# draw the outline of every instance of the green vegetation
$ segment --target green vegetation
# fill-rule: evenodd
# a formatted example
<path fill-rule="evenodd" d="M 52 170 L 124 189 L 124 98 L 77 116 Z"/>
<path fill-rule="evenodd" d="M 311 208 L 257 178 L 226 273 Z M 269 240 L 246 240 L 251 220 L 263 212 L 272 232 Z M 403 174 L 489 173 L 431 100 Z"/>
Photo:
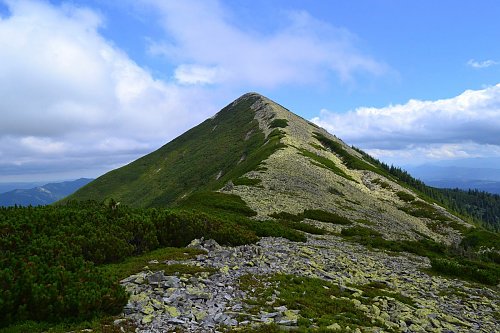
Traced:
<path fill-rule="evenodd" d="M 404 191 L 397 191 L 396 194 L 400 200 L 401 200 L 408 203 L 414 201 L 415 199 L 416 198 L 412 195 Z"/>
<path fill-rule="evenodd" d="M 248 207 L 244 201 L 238 195 L 215 192 L 198 192 L 180 201 L 177 207 L 178 209 L 182 209 L 203 212 L 221 217 L 225 217 L 229 215 L 234 215 L 250 217 L 258 214 Z"/>
<path fill-rule="evenodd" d="M 322 146 L 315 143 L 309 143 L 310 146 L 318 150 L 326 151 L 326 149 Z"/>
<path fill-rule="evenodd" d="M 311 159 L 311 163 L 317 166 L 325 168 L 331 171 L 340 176 L 352 181 L 357 181 L 349 175 L 344 172 L 343 170 L 336 166 L 334 162 L 327 158 L 320 156 L 305 149 L 299 149 L 302 155 Z"/>
<path fill-rule="evenodd" d="M 337 323 L 343 327 L 348 326 L 353 328 L 370 323 L 371 319 L 366 316 L 363 311 L 357 308 L 351 300 L 352 294 L 341 289 L 338 285 L 316 278 L 279 274 L 267 277 L 248 275 L 240 277 L 240 286 L 243 290 L 247 290 L 252 297 L 248 302 L 254 305 L 253 312 L 264 311 L 273 312 L 275 306 L 285 306 L 289 309 L 288 315 L 296 318 L 300 331 L 305 332 L 317 332 L 319 328 L 324 330 L 330 325 Z M 274 326 L 261 327 L 261 332 L 277 332 Z M 371 304 L 371 300 L 361 299 L 362 303 Z M 271 301 L 273 293 L 278 296 L 275 302 Z M 374 326 L 383 327 L 383 323 L 375 322 Z M 298 310 L 296 314 L 292 310 Z"/>
<path fill-rule="evenodd" d="M 335 188 L 336 187 L 331 187 L 331 185 L 328 189 L 328 192 L 335 195 L 342 196 L 343 198 L 344 194 L 340 191 Z"/>
<path fill-rule="evenodd" d="M 341 224 L 345 225 L 353 223 L 348 219 L 335 213 L 321 210 L 311 209 L 309 209 L 304 211 L 303 216 L 306 218 L 313 219 L 319 221 L 326 222 L 334 224 Z"/>
<path fill-rule="evenodd" d="M 326 234 L 326 231 L 323 229 L 307 223 L 287 220 L 281 220 L 280 223 L 284 224 L 288 227 L 293 229 L 302 231 L 310 234 L 321 235 Z"/>
<path fill-rule="evenodd" d="M 255 113 L 250 107 L 258 97 L 252 96 L 247 99 L 226 107 L 218 113 L 216 117 L 205 121 L 157 150 L 123 167 L 110 172 L 84 187 L 71 196 L 68 200 L 103 200 L 111 197 L 123 204 L 135 207 L 161 207 L 174 206 L 184 197 L 192 193 L 217 190 L 229 181 L 237 179 L 246 173 L 259 167 L 260 163 L 285 144 L 279 141 L 285 134 L 277 127 L 266 138 L 254 117 Z"/>
<path fill-rule="evenodd" d="M 297 214 L 297 215 L 286 212 L 279 212 L 271 214 L 270 215 L 270 216 L 279 220 L 293 221 L 298 222 L 302 221 L 304 218 L 302 214 Z"/>
<path fill-rule="evenodd" d="M 390 184 L 386 182 L 381 180 L 380 178 L 377 178 L 373 180 L 372 179 L 372 183 L 378 184 L 381 187 L 385 189 L 387 189 L 391 188 Z"/>
<path fill-rule="evenodd" d="M 77 322 L 119 313 L 129 297 L 117 281 L 127 275 L 136 272 L 146 265 L 153 265 L 152 269 L 162 269 L 168 272 L 193 273 L 198 272 L 200 268 L 182 265 L 146 264 L 150 260 L 165 260 L 171 258 L 184 258 L 201 253 L 197 250 L 164 248 L 185 246 L 195 238 L 205 237 L 214 239 L 221 244 L 238 245 L 256 242 L 260 236 L 284 237 L 294 241 L 305 241 L 306 237 L 295 229 L 320 233 L 312 227 L 298 223 L 281 223 L 274 221 L 257 221 L 247 218 L 255 214 L 239 197 L 215 192 L 196 193 L 182 201 L 182 205 L 175 209 L 136 209 L 118 205 L 113 200 L 106 204 L 91 202 L 71 202 L 65 205 L 37 207 L 13 207 L 0 209 L 0 287 L 0 322 L 2 326 L 17 322 L 29 320 L 58 322 L 65 321 Z"/>
<path fill-rule="evenodd" d="M 500 265 L 488 262 L 477 260 L 470 260 L 462 258 L 451 258 L 433 257 L 431 260 L 432 270 L 437 273 L 447 276 L 460 278 L 489 285 L 497 285 L 500 280 Z"/>
<path fill-rule="evenodd" d="M 428 201 L 434 201 L 444 206 L 462 216 L 467 217 L 485 227 L 494 231 L 500 231 L 500 195 L 488 193 L 476 190 L 470 190 L 466 191 L 458 189 L 439 189 L 428 186 L 420 180 L 414 178 L 407 172 L 400 168 L 388 165 L 379 161 L 356 147 L 351 147 L 362 155 L 365 160 L 385 171 L 387 176 L 396 181 L 401 185 L 408 187 L 420 194 L 421 198 Z"/>
<path fill-rule="evenodd" d="M 314 137 L 333 152 L 337 154 L 341 158 L 343 162 L 347 167 L 351 169 L 364 170 L 368 170 L 386 176 L 387 173 L 365 161 L 353 155 L 346 150 L 341 143 L 332 140 L 317 132 L 315 132 Z"/>
<path fill-rule="evenodd" d="M 177 266 L 181 265 L 168 265 L 162 264 L 162 261 L 171 260 L 184 260 L 193 258 L 200 254 L 205 254 L 206 252 L 201 250 L 189 248 L 182 248 L 167 247 L 161 248 L 133 257 L 130 257 L 118 263 L 107 264 L 100 267 L 101 271 L 108 275 L 113 275 L 116 279 L 121 280 L 131 275 L 142 271 L 145 266 L 148 266 L 152 271 L 162 270 L 178 272 L 185 272 L 185 268 Z M 158 263 L 149 263 L 154 260 L 158 261 Z M 200 269 L 200 267 L 195 267 L 196 269 Z M 185 266 L 189 268 L 193 266 Z"/>
<path fill-rule="evenodd" d="M 91 329 L 93 333 L 132 333 L 136 332 L 136 327 L 131 321 L 125 321 L 119 326 L 114 325 L 113 323 L 116 317 L 110 316 L 103 316 L 105 317 L 96 318 L 88 321 L 74 322 L 69 321 L 56 324 L 47 322 L 26 321 L 18 324 L 3 328 L 0 328 L 0 332 L 5 333 L 57 333 L 80 332 L 87 332 Z"/>
<path fill-rule="evenodd" d="M 348 219 L 335 213 L 321 210 L 311 209 L 307 209 L 302 213 L 294 215 L 290 213 L 284 212 L 274 213 L 269 216 L 281 220 L 285 220 L 299 222 L 306 218 L 328 223 L 337 224 L 344 224 L 342 225 L 352 224 L 352 222 Z"/>
<path fill-rule="evenodd" d="M 433 206 L 425 201 L 412 201 L 410 204 L 405 206 L 400 209 L 413 216 L 417 217 L 426 218 L 439 221 L 450 221 L 450 218 L 445 215 Z"/>
<path fill-rule="evenodd" d="M 284 119 L 274 119 L 270 124 L 269 128 L 286 128 L 288 125 L 288 120 Z"/>
<path fill-rule="evenodd" d="M 233 182 L 234 185 L 242 185 L 251 186 L 255 186 L 261 183 L 261 179 L 254 178 L 240 177 L 236 179 Z"/>
<path fill-rule="evenodd" d="M 498 244 L 500 244 L 500 235 L 483 230 L 474 230 L 469 232 L 458 246 L 454 247 L 447 247 L 428 239 L 421 239 L 417 241 L 413 241 L 403 240 L 399 241 L 385 240 L 380 233 L 369 228 L 358 226 L 341 230 L 341 235 L 348 239 L 372 248 L 384 249 L 396 252 L 407 252 L 430 258 L 433 272 L 448 276 L 454 277 L 490 285 L 497 285 L 500 281 L 500 258 Z M 493 248 L 491 251 L 479 252 L 480 248 L 488 247 Z"/>
<path fill-rule="evenodd" d="M 359 289 L 363 291 L 363 297 L 373 298 L 376 297 L 388 297 L 393 298 L 401 302 L 410 306 L 415 306 L 415 302 L 410 297 L 404 296 L 399 293 L 388 290 L 387 289 L 388 286 L 384 283 L 374 281 L 362 286 L 356 285 L 350 285 L 353 287 Z"/>

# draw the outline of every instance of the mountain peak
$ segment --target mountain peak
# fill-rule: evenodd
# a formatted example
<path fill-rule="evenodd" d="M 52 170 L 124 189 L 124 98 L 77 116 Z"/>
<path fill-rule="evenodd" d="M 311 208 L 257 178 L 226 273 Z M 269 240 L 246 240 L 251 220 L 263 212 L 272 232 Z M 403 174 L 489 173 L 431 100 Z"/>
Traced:
<path fill-rule="evenodd" d="M 467 226 L 463 221 L 447 212 L 444 208 L 427 203 L 384 169 L 379 162 L 365 154 L 348 146 L 340 140 L 323 129 L 291 112 L 279 104 L 255 92 L 251 92 L 243 95 L 225 107 L 214 116 L 188 131 L 156 151 L 126 166 L 106 174 L 75 193 L 72 199 L 88 199 L 101 200 L 112 198 L 130 206 L 173 206 L 197 193 L 215 191 L 240 197 L 256 214 L 257 219 L 269 219 L 277 214 L 301 214 L 308 210 L 319 210 L 337 214 L 351 221 L 367 221 L 371 227 L 389 239 L 419 239 L 423 236 L 449 243 L 461 236 L 459 231 L 451 227 L 436 228 L 432 221 L 415 215 L 423 210 L 430 216 L 437 216 L 451 225 Z"/>

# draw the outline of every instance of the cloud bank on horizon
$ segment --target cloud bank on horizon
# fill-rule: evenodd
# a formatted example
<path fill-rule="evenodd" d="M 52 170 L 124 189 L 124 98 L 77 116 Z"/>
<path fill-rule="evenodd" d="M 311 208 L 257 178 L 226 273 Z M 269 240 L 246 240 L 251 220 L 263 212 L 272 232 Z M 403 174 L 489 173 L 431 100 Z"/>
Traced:
<path fill-rule="evenodd" d="M 468 90 L 456 97 L 433 101 L 410 100 L 405 104 L 388 106 L 381 108 L 361 107 L 355 110 L 342 114 L 333 113 L 327 110 L 322 110 L 319 116 L 311 119 L 317 124 L 334 133 L 347 142 L 364 147 L 366 151 L 385 160 L 394 161 L 406 160 L 408 164 L 417 164 L 432 160 L 485 157 L 490 156 L 500 156 L 500 84 L 477 91 Z"/>
<path fill-rule="evenodd" d="M 306 10 L 280 10 L 279 23 L 264 32 L 238 22 L 237 14 L 224 1 L 165 1 L 145 0 L 136 5 L 142 13 L 154 13 L 149 23 L 157 26 L 160 33 L 154 36 L 144 36 L 144 54 L 164 65 L 154 69 L 129 55 L 125 47 L 104 33 L 113 18 L 95 4 L 61 1 L 55 4 L 46 1 L 0 0 L 0 146 L 0 181 L 54 180 L 95 176 L 131 161 L 155 149 L 213 114 L 246 90 L 275 92 L 298 89 L 327 89 L 332 82 L 344 87 L 349 94 L 365 78 L 384 78 L 397 72 L 392 66 L 363 49 L 357 35 L 349 30 L 313 16 Z M 442 100 L 430 101 L 411 100 L 407 103 L 379 108 L 361 107 L 346 113 L 316 112 L 315 121 L 349 143 L 365 148 L 378 157 L 400 163 L 416 157 L 422 160 L 480 156 L 500 156 L 500 86 L 496 85 Z M 468 66 L 485 70 L 497 64 L 491 60 L 480 62 L 470 59 Z M 163 70 L 169 73 L 160 79 L 154 73 Z M 286 106 L 287 100 L 276 100 Z"/>

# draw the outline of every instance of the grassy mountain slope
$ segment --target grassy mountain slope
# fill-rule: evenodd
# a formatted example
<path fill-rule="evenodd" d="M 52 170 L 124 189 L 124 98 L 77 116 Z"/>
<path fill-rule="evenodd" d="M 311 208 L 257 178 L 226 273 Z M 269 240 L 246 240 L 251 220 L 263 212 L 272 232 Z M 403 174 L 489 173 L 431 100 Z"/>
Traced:
<path fill-rule="evenodd" d="M 257 214 L 257 219 L 268 220 L 274 213 L 300 214 L 307 210 L 319 210 L 339 215 L 351 221 L 355 225 L 368 226 L 390 239 L 401 239 L 415 240 L 424 237 L 447 243 L 459 241 L 461 232 L 471 227 L 438 204 L 429 202 L 395 174 L 378 162 L 362 152 L 352 148 L 319 127 L 297 116 L 278 104 L 258 94 L 252 93 L 243 96 L 227 106 L 214 116 L 155 151 L 122 168 L 112 171 L 79 190 L 68 199 L 82 200 L 88 199 L 101 200 L 110 198 L 135 207 L 161 207 L 186 204 L 195 193 L 220 190 L 225 193 L 240 196 Z"/>
<path fill-rule="evenodd" d="M 263 96 L 251 93 L 241 97 L 214 116 L 156 151 L 124 167 L 106 174 L 74 194 L 70 199 L 113 199 L 125 204 L 119 206 L 112 200 L 105 203 L 71 201 L 67 204 L 33 208 L 0 208 L 0 250 L 8 254 L 0 262 L 0 281 L 4 281 L 5 292 L 0 294 L 0 325 L 15 324 L 5 332 L 47 331 L 41 327 L 16 326 L 26 319 L 43 320 L 62 318 L 83 319 L 102 314 L 116 314 L 126 301 L 124 315 L 128 322 L 149 331 L 153 327 L 166 331 L 178 331 L 178 322 L 197 326 L 192 331 L 207 332 L 205 323 L 213 325 L 216 318 L 225 318 L 222 324 L 234 327 L 256 322 L 284 323 L 305 332 L 354 330 L 375 331 L 440 331 L 469 332 L 477 327 L 496 332 L 498 316 L 498 283 L 500 279 L 499 235 L 468 224 L 441 205 L 432 191 L 401 170 L 381 163 Z M 209 253 L 180 264 L 164 261 L 165 246 L 184 246 L 193 240 Z M 181 277 L 187 284 L 160 290 L 155 277 L 162 270 Z M 191 299 L 201 297 L 211 301 L 199 303 L 212 308 L 203 310 L 192 306 Z M 238 248 L 220 247 L 200 237 L 231 246 L 246 244 Z M 88 279 L 81 279 L 82 262 L 87 265 Z M 269 321 L 266 312 L 283 309 Z M 94 281 L 106 281 L 101 288 L 93 288 Z M 102 303 L 100 293 L 114 296 Z M 134 273 L 139 274 L 128 278 L 119 285 L 119 279 Z M 238 294 L 246 288 L 257 295 Z M 191 275 L 204 272 L 203 280 Z M 64 283 L 53 282 L 58 277 L 66 279 Z M 207 294 L 201 288 L 216 287 Z M 133 294 L 127 300 L 123 288 Z M 50 307 L 45 304 L 61 304 L 65 307 Z"/>
<path fill-rule="evenodd" d="M 258 121 L 254 119 L 255 113 L 250 107 L 258 99 L 258 95 L 245 95 L 222 110 L 214 117 L 205 121 L 154 152 L 143 157 L 123 167 L 106 174 L 75 193 L 68 199 L 84 200 L 88 199 L 101 200 L 111 197 L 125 204 L 136 207 L 155 206 L 170 206 L 195 191 L 215 190 L 221 187 L 230 179 L 236 179 L 248 171 L 255 168 L 260 162 L 280 147 L 279 140 L 280 135 L 278 130 L 265 134 L 259 127 Z"/>

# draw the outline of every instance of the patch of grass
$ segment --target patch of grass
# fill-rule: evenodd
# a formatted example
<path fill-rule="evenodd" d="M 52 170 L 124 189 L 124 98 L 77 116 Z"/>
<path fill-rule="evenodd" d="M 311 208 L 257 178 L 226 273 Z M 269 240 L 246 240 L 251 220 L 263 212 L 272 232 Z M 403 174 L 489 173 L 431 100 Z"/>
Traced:
<path fill-rule="evenodd" d="M 240 185 L 253 186 L 257 185 L 261 183 L 261 179 L 254 178 L 240 177 L 236 179 L 233 182 L 234 185 Z"/>
<path fill-rule="evenodd" d="M 431 240 L 424 239 L 416 241 L 400 240 L 402 241 L 385 240 L 379 232 L 372 229 L 360 226 L 354 226 L 354 227 L 343 229 L 340 236 L 344 236 L 347 240 L 351 240 L 366 246 L 373 248 L 383 249 L 396 252 L 407 252 L 423 256 L 431 257 L 437 255 L 443 255 L 446 249 L 444 245 L 435 242 Z"/>
<path fill-rule="evenodd" d="M 250 327 L 238 328 L 238 330 L 232 329 L 234 330 L 232 330 L 228 332 L 235 333 L 275 333 L 286 332 L 284 329 L 280 328 L 280 326 L 276 324 L 272 323 L 273 324 L 264 324 L 254 327 Z"/>
<path fill-rule="evenodd" d="M 290 225 L 288 225 L 274 221 L 258 221 L 247 219 L 238 221 L 238 223 L 253 231 L 257 236 L 262 237 L 282 237 L 292 241 L 301 242 L 307 241 L 307 238 L 301 233 L 297 231 Z"/>
<path fill-rule="evenodd" d="M 288 120 L 286 119 L 274 119 L 270 124 L 269 128 L 286 128 L 288 125 Z"/>
<path fill-rule="evenodd" d="M 198 192 L 184 199 L 179 203 L 178 208 L 183 209 L 189 209 L 211 213 L 217 216 L 219 216 L 224 213 L 240 215 L 249 217 L 257 215 L 257 213 L 248 207 L 246 203 L 237 195 L 217 192 Z"/>
<path fill-rule="evenodd" d="M 461 245 L 466 248 L 471 248 L 478 251 L 481 247 L 491 248 L 498 251 L 500 250 L 500 233 L 493 232 L 483 229 L 479 228 L 475 228 L 468 231 L 464 236 L 461 242 Z"/>
<path fill-rule="evenodd" d="M 424 201 L 412 201 L 411 203 L 399 209 L 403 211 L 412 216 L 422 218 L 427 218 L 432 220 L 445 221 L 451 221 L 448 217 L 444 215 L 432 205 Z"/>
<path fill-rule="evenodd" d="M 47 333 L 61 333 L 76 332 L 74 333 L 86 332 L 90 329 L 94 333 L 134 333 L 137 327 L 131 321 L 126 321 L 119 326 L 114 325 L 113 321 L 119 317 L 106 316 L 106 317 L 97 318 L 90 321 L 78 322 L 66 322 L 57 324 L 45 322 L 26 321 L 21 323 L 16 324 L 0 329 L 1 333 Z"/>
<path fill-rule="evenodd" d="M 492 259 L 486 255 L 475 255 L 472 253 L 470 258 L 464 257 L 463 250 L 466 245 L 462 245 L 459 249 L 451 248 L 428 239 L 421 239 L 417 241 L 412 241 L 404 240 L 398 241 L 386 240 L 382 238 L 380 233 L 371 229 L 359 226 L 341 230 L 341 235 L 347 239 L 361 244 L 371 248 L 383 249 L 395 252 L 407 252 L 430 258 L 432 267 L 430 271 L 443 275 L 481 283 L 489 285 L 497 285 L 500 281 L 500 265 L 495 260 L 495 254 Z M 469 241 L 466 236 L 465 244 Z"/>
<path fill-rule="evenodd" d="M 201 250 L 189 248 L 181 248 L 165 247 L 167 248 L 162 248 L 137 256 L 128 258 L 122 262 L 100 266 L 100 269 L 106 273 L 114 276 L 119 280 L 123 279 L 131 275 L 142 271 L 144 266 L 149 266 L 151 270 L 160 270 L 164 269 L 165 264 L 161 264 L 162 261 L 171 260 L 184 260 L 193 258 L 200 254 L 206 254 L 206 252 Z M 148 263 L 153 260 L 157 260 L 160 264 L 150 264 Z"/>
<path fill-rule="evenodd" d="M 351 154 L 345 149 L 341 143 L 337 142 L 326 137 L 320 133 L 314 132 L 314 137 L 333 152 L 337 154 L 342 160 L 347 167 L 351 169 L 362 170 L 368 170 L 374 172 L 383 176 L 388 176 L 387 172 L 386 172 Z"/>
<path fill-rule="evenodd" d="M 371 225 L 373 226 L 377 224 L 367 219 L 356 219 L 355 222 L 361 223 L 367 225 Z"/>
<path fill-rule="evenodd" d="M 403 295 L 399 293 L 387 290 L 387 285 L 383 283 L 374 281 L 369 283 L 365 285 L 353 285 L 354 287 L 363 291 L 363 296 L 371 298 L 383 296 L 386 297 L 390 297 L 395 299 L 403 303 L 414 307 L 416 305 L 415 301 L 411 298 Z"/>
<path fill-rule="evenodd" d="M 341 169 L 337 166 L 336 166 L 334 162 L 327 158 L 320 156 L 305 149 L 299 149 L 299 150 L 302 155 L 311 159 L 311 163 L 317 166 L 319 166 L 327 169 L 342 177 L 352 181 L 357 181 L 349 175 L 347 174 Z"/>
<path fill-rule="evenodd" d="M 321 210 L 313 209 L 308 209 L 304 211 L 303 216 L 306 218 L 313 219 L 318 221 L 331 223 L 336 224 L 340 224 L 345 225 L 352 224 L 352 222 L 348 219 L 335 213 Z"/>
<path fill-rule="evenodd" d="M 351 298 L 352 296 L 349 292 L 343 291 L 335 284 L 316 278 L 279 274 L 267 277 L 244 276 L 240 277 L 240 288 L 249 292 L 253 299 L 252 304 L 256 305 L 255 310 L 274 311 L 272 306 L 285 306 L 290 310 L 298 310 L 298 318 L 297 322 L 300 330 L 307 331 L 315 327 L 321 330 L 336 322 L 343 327 L 348 326 L 354 328 L 366 325 L 372 321 L 361 310 L 357 309 L 352 301 L 341 297 Z M 266 303 L 276 291 L 278 296 L 275 303 L 271 306 Z M 375 322 L 375 326 L 384 327 L 380 322 Z"/>
<path fill-rule="evenodd" d="M 323 229 L 307 223 L 301 222 L 290 221 L 282 220 L 283 221 L 279 221 L 284 224 L 288 227 L 293 229 L 302 231 L 311 234 L 319 235 L 323 235 L 327 232 Z"/>
<path fill-rule="evenodd" d="M 362 237 L 366 238 L 373 237 L 381 237 L 381 235 L 378 231 L 372 230 L 374 229 L 359 226 L 355 226 L 353 227 L 344 229 L 341 231 L 341 235 L 348 237 Z"/>
<path fill-rule="evenodd" d="M 343 198 L 344 194 L 343 193 L 334 187 L 330 186 L 328 189 L 328 192 L 335 195 L 342 196 Z"/>
<path fill-rule="evenodd" d="M 456 257 L 452 258 L 437 257 L 435 258 L 431 258 L 432 271 L 451 277 L 456 277 L 467 280 L 489 285 L 497 285 L 500 281 L 500 265 L 493 263 L 475 260 L 470 260 Z"/>
<path fill-rule="evenodd" d="M 352 224 L 352 222 L 348 219 L 335 213 L 322 210 L 314 209 L 307 209 L 302 212 L 304 213 L 297 214 L 293 214 L 285 212 L 274 213 L 269 216 L 281 220 L 299 222 L 306 218 L 322 222 L 325 222 L 335 224 L 344 224 L 342 225 Z"/>
<path fill-rule="evenodd" d="M 302 214 L 297 214 L 297 215 L 286 212 L 278 212 L 268 215 L 271 217 L 275 218 L 279 220 L 293 221 L 298 222 L 302 221 L 304 218 Z"/>
<path fill-rule="evenodd" d="M 396 194 L 400 200 L 401 200 L 408 203 L 413 202 L 415 199 L 416 198 L 412 195 L 404 191 L 397 191 Z"/>
<path fill-rule="evenodd" d="M 183 264 L 165 264 L 160 263 L 156 264 L 149 264 L 147 265 L 151 271 L 164 271 L 164 275 L 182 275 L 186 274 L 191 275 L 204 272 L 212 273 L 216 271 L 216 269 L 207 267 L 203 267 L 191 265 Z"/>
<path fill-rule="evenodd" d="M 386 182 L 381 180 L 380 178 L 375 178 L 377 179 L 372 180 L 372 183 L 378 184 L 380 186 L 385 189 L 391 188 L 390 184 Z"/>
<path fill-rule="evenodd" d="M 322 146 L 315 143 L 309 143 L 310 146 L 318 150 L 326 151 L 326 149 Z"/>

